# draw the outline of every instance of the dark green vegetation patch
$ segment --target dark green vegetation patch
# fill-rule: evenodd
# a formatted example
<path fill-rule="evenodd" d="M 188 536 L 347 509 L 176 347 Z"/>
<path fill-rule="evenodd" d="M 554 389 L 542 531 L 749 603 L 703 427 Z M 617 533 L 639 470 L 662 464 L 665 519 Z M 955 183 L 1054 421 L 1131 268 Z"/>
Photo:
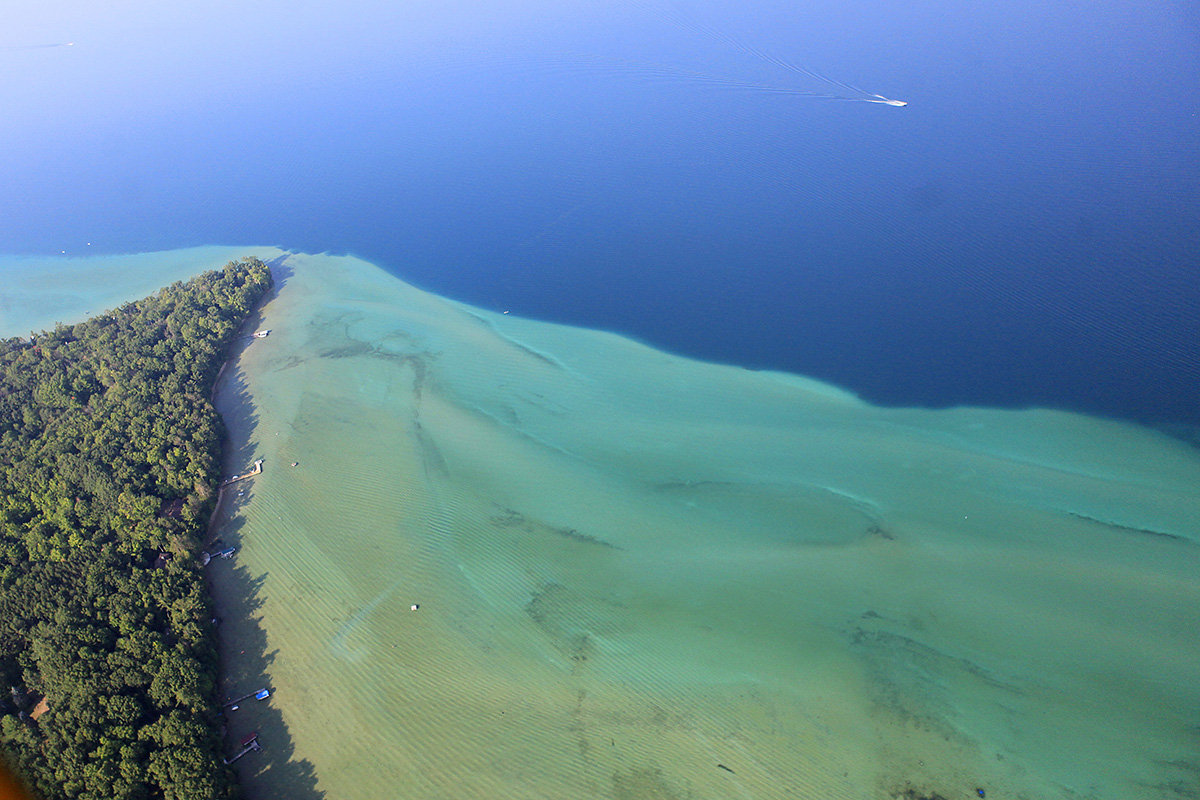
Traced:
<path fill-rule="evenodd" d="M 82 323 L 21 340 L 0 341 L 0 681 L 0 740 L 11 764 L 44 798 L 224 798 L 236 795 L 232 771 L 223 764 L 216 686 L 217 655 L 211 603 L 197 558 L 219 483 L 221 423 L 210 402 L 213 384 L 241 324 L 272 283 L 267 266 L 250 258 L 165 289 L 151 297 Z"/>

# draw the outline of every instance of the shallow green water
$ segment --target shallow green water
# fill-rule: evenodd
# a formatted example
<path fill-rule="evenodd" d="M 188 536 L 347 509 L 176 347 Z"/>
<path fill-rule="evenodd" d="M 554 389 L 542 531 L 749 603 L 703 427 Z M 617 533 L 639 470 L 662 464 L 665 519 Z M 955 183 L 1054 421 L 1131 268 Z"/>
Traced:
<path fill-rule="evenodd" d="M 282 284 L 255 324 L 273 333 L 248 343 L 224 378 L 219 401 L 233 440 L 232 472 L 262 457 L 266 471 L 229 498 L 217 534 L 240 551 L 209 568 L 220 597 L 228 692 L 273 686 L 271 701 L 245 706 L 231 717 L 232 737 L 257 729 L 266 749 L 238 761 L 252 798 L 332 798 L 883 798 L 910 788 L 922 795 L 1048 798 L 1160 798 L 1200 791 L 1200 647 L 1200 456 L 1193 448 L 1137 426 L 1048 411 L 882 410 L 807 379 L 687 361 L 611 335 L 490 314 L 423 293 L 355 259 L 292 255 L 279 268 Z"/>
<path fill-rule="evenodd" d="M 294 764 L 308 759 L 329 797 L 885 797 L 906 787 L 964 798 L 981 786 L 993 797 L 1162 797 L 1165 786 L 1196 787 L 1200 565 L 1200 457 L 1185 445 L 1134 426 L 1054 412 L 882 410 L 805 379 L 686 361 L 611 335 L 490 314 L 430 296 L 353 259 L 292 256 L 290 277 L 264 311 L 272 335 L 244 352 L 225 399 L 244 458 L 265 457 L 267 466 L 238 512 L 241 570 L 258 579 L 266 662 Z M 247 765 L 251 786 L 270 797 L 275 765 Z"/>
<path fill-rule="evenodd" d="M 208 246 L 162 252 L 103 256 L 86 258 L 37 256 L 0 256 L 0 337 L 27 336 L 31 333 L 53 328 L 56 323 L 71 324 L 115 308 L 126 302 L 140 299 L 176 281 L 186 280 L 207 270 L 219 269 L 231 260 L 248 256 L 256 256 L 266 261 L 281 256 L 283 251 L 272 247 L 244 247 Z"/>

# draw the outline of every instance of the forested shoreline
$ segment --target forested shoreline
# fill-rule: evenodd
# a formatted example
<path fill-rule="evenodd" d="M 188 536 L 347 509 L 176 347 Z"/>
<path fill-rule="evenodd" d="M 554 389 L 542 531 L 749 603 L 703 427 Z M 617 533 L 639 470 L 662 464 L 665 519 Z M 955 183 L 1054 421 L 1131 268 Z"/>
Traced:
<path fill-rule="evenodd" d="M 175 798 L 189 800 L 238 797 L 233 771 L 223 763 L 217 684 L 217 652 L 212 606 L 197 557 L 219 489 L 222 424 L 210 401 L 213 384 L 243 322 L 272 284 L 268 266 L 251 257 L 87 321 L 21 339 L 0 340 L 0 681 L 0 744 L 9 763 L 42 798 Z"/>

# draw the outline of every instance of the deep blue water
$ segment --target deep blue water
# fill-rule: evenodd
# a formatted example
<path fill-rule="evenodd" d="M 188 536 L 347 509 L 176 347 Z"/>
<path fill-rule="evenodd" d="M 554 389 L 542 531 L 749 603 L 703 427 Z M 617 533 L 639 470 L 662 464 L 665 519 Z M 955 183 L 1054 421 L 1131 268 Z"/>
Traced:
<path fill-rule="evenodd" d="M 298 4 L 131 4 L 119 13 L 63 2 L 15 12 L 0 35 L 0 252 L 141 251 L 209 243 L 250 243 L 357 254 L 426 289 L 515 314 L 621 331 L 668 350 L 712 360 L 813 375 L 887 404 L 1050 406 L 1143 420 L 1200 423 L 1200 136 L 1195 97 L 1200 81 L 1200 23 L 1185 2 L 999 2 L 869 0 L 833 10 L 781 2 L 713 3 L 431 2 L 352 2 L 336 11 Z M 910 105 L 901 108 L 737 87 L 741 83 L 854 95 L 750 54 L 748 47 Z"/>

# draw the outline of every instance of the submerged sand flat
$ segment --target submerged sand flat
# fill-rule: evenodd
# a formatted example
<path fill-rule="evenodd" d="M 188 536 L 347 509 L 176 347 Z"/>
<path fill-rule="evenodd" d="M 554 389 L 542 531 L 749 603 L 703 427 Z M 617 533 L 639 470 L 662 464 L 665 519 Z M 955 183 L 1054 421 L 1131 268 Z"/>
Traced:
<path fill-rule="evenodd" d="M 240 548 L 237 562 L 211 566 L 226 603 L 231 681 L 271 683 L 275 696 L 233 716 L 233 732 L 258 729 L 268 750 L 239 762 L 252 797 L 404 798 L 882 798 L 913 789 L 916 796 L 1034 798 L 1158 798 L 1200 791 L 1200 498 L 1200 453 L 1138 426 L 1049 411 L 879 410 L 822 383 L 678 358 L 616 336 L 491 314 L 427 294 L 355 259 L 292 255 L 284 262 L 282 287 L 263 312 L 271 338 L 251 342 L 227 377 L 221 400 L 241 462 L 267 460 L 220 535 Z"/>
<path fill-rule="evenodd" d="M 289 255 L 278 270 L 283 286 L 263 310 L 270 338 L 247 341 L 219 396 L 234 443 L 233 470 L 263 456 L 268 470 L 229 496 L 217 535 L 240 547 L 237 558 L 210 566 L 222 613 L 226 689 L 237 694 L 270 684 L 274 697 L 230 714 L 231 742 L 257 729 L 266 748 L 238 762 L 253 798 L 876 798 L 898 796 L 1069 798 L 1184 798 L 1200 793 L 1200 504 L 1198 451 L 1140 427 L 1055 412 L 876 409 L 828 386 L 800 378 L 688 361 L 615 336 L 488 313 L 421 292 L 355 259 Z M 0 261 L 0 335 L 16 335 L 104 310 L 243 255 L 282 257 L 273 248 L 201 248 L 129 257 Z"/>
<path fill-rule="evenodd" d="M 0 256 L 0 338 L 15 336 L 28 337 L 30 333 L 50 329 L 57 323 L 72 324 L 147 296 L 176 281 L 187 280 L 205 271 L 222 267 L 231 260 L 254 255 L 268 262 L 284 252 L 274 247 L 239 247 L 205 246 L 171 251 L 86 257 Z"/>

